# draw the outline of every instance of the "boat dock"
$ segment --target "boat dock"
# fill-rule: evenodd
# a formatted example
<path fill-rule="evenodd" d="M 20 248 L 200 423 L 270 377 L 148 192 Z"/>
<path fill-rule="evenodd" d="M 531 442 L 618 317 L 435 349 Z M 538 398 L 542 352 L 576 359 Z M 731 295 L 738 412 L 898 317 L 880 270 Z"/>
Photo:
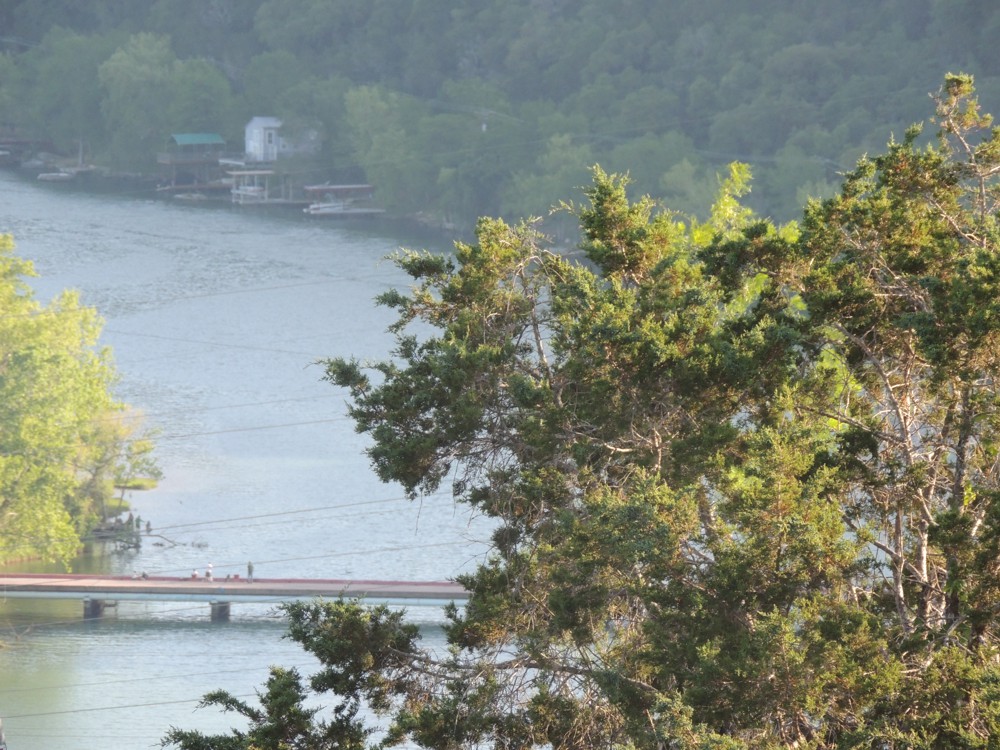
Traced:
<path fill-rule="evenodd" d="M 108 602 L 127 601 L 155 601 L 206 602 L 210 604 L 212 621 L 228 621 L 231 603 L 279 603 L 327 598 L 359 599 L 367 603 L 401 607 L 412 606 L 442 607 L 452 602 L 459 603 L 468 599 L 468 592 L 459 584 L 446 581 L 426 582 L 337 579 L 255 579 L 252 583 L 242 578 L 215 579 L 153 576 L 139 577 L 62 574 L 0 574 L 0 598 L 20 598 L 78 600 L 83 601 L 83 617 L 99 618 Z"/>

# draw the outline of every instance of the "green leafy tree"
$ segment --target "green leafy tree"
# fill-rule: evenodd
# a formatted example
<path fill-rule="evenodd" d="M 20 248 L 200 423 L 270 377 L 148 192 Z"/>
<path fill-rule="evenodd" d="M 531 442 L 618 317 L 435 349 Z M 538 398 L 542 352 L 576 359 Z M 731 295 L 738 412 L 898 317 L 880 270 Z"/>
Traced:
<path fill-rule="evenodd" d="M 242 122 L 235 116 L 233 96 L 227 79 L 216 67 L 204 60 L 184 60 L 175 62 L 172 68 L 167 96 L 169 104 L 164 125 L 171 132 L 215 132 L 228 135 L 242 133 Z"/>
<path fill-rule="evenodd" d="M 524 120 L 510 114 L 510 105 L 497 87 L 478 81 L 446 86 L 442 94 L 448 101 L 434 101 L 435 113 L 421 118 L 415 133 L 413 146 L 421 156 L 421 167 L 425 164 L 437 174 L 434 194 L 436 211 L 466 231 L 473 227 L 468 218 L 479 214 L 485 208 L 499 204 L 498 191 L 509 182 L 511 173 L 519 166 L 527 166 L 532 160 L 523 158 L 526 151 L 522 144 L 527 135 Z"/>
<path fill-rule="evenodd" d="M 685 157 L 665 171 L 660 177 L 658 194 L 662 196 L 665 204 L 673 209 L 686 214 L 694 215 L 709 204 L 718 187 L 717 181 L 713 180 L 708 171 L 695 160 Z"/>
<path fill-rule="evenodd" d="M 157 151 L 162 149 L 170 133 L 169 109 L 171 102 L 168 94 L 172 81 L 172 74 L 176 60 L 168 38 L 147 33 L 139 33 L 130 37 L 127 43 L 111 55 L 99 68 L 99 79 L 104 94 L 102 105 L 110 139 L 110 155 L 115 166 L 128 169 L 153 169 Z"/>
<path fill-rule="evenodd" d="M 210 131 L 231 135 L 240 131 L 240 124 L 234 110 L 234 99 L 227 79 L 215 66 L 204 60 L 177 60 L 172 50 L 169 37 L 140 33 L 132 36 L 99 67 L 99 78 L 103 93 L 102 108 L 111 138 L 109 153 L 117 167 L 152 170 L 158 150 L 162 150 L 171 132 Z"/>
<path fill-rule="evenodd" d="M 427 113 L 419 102 L 376 86 L 364 86 L 351 89 L 345 95 L 346 123 L 352 143 L 353 161 L 362 166 L 369 179 L 376 187 L 378 197 L 386 207 L 401 213 L 415 212 L 425 206 L 434 181 L 433 165 L 424 157 L 413 152 L 413 127 Z"/>
<path fill-rule="evenodd" d="M 131 447 L 132 439 L 140 436 L 138 428 L 127 419 L 124 408 L 110 393 L 116 377 L 109 351 L 96 347 L 101 324 L 94 310 L 81 306 L 74 292 L 65 292 L 46 307 L 37 303 L 23 279 L 34 274 L 31 264 L 15 257 L 10 236 L 0 236 L 0 383 L 0 560 L 36 557 L 66 564 L 79 550 L 81 537 L 103 518 L 104 502 L 113 494 L 115 480 L 132 466 L 154 472 L 156 467 L 149 462 L 149 445 L 143 440 Z"/>
<path fill-rule="evenodd" d="M 0 112 L 3 112 L 7 125 L 22 125 L 26 119 L 26 114 L 21 104 L 22 100 L 20 94 L 22 73 L 12 57 L 7 55 L 0 55 Z"/>
<path fill-rule="evenodd" d="M 264 112 L 278 112 L 283 103 L 282 99 L 284 92 L 308 78 L 308 69 L 289 49 L 261 53 L 250 60 L 244 72 L 244 95 L 249 109 Z"/>
<path fill-rule="evenodd" d="M 549 137 L 535 165 L 515 173 L 506 191 L 501 205 L 506 213 L 513 216 L 544 216 L 551 211 L 553 196 L 570 194 L 574 190 L 587 182 L 588 170 L 595 162 L 592 148 L 587 143 L 575 143 L 569 134 Z M 546 230 L 561 238 L 576 237 L 578 229 L 572 216 L 562 214 L 546 222 Z"/>
<path fill-rule="evenodd" d="M 21 60 L 24 79 L 18 89 L 31 132 L 51 138 L 55 148 L 68 153 L 83 153 L 88 156 L 102 152 L 106 142 L 106 132 L 101 107 L 102 96 L 97 73 L 99 67 L 120 44 L 120 35 L 113 34 L 104 36 L 77 34 L 58 27 L 47 34 L 40 44 L 23 55 Z"/>
<path fill-rule="evenodd" d="M 146 16 L 133 27 L 170 37 L 177 55 L 182 58 L 203 58 L 207 55 L 229 75 L 237 75 L 239 71 L 253 55 L 260 51 L 260 44 L 254 32 L 254 16 L 260 3 L 253 0 L 209 0 L 202 2 L 187 0 L 157 0 L 138 11 Z M 126 2 L 130 7 L 136 4 Z"/>
<path fill-rule="evenodd" d="M 694 152 L 691 140 L 676 131 L 659 136 L 651 134 L 630 140 L 614 147 L 600 162 L 610 171 L 629 174 L 630 185 L 634 191 L 654 195 L 659 195 L 660 182 L 666 172 Z M 698 204 L 701 210 L 710 205 L 715 192 L 710 192 L 703 201 Z"/>
<path fill-rule="evenodd" d="M 307 139 L 314 133 L 319 139 L 320 151 L 318 155 L 305 158 L 300 166 L 310 181 L 331 179 L 345 183 L 364 183 L 367 178 L 353 151 L 351 134 L 346 125 L 346 107 L 345 94 L 351 87 L 349 81 L 339 76 L 332 76 L 322 79 L 312 77 L 291 83 L 281 92 L 276 109 L 267 111 L 282 111 L 283 132 L 287 129 L 293 140 L 297 137 Z"/>
<path fill-rule="evenodd" d="M 586 204 L 576 207 L 586 264 L 553 252 L 532 225 L 481 219 L 474 244 L 459 243 L 452 257 L 406 252 L 395 259 L 416 284 L 409 292 L 388 291 L 378 301 L 398 312 L 392 359 L 365 364 L 343 357 L 326 362 L 328 380 L 350 391 L 350 415 L 373 442 L 367 453 L 378 476 L 416 497 L 448 485 L 457 501 L 494 520 L 493 551 L 463 582 L 471 594 L 465 609 L 450 608 L 446 655 L 425 653 L 402 622 L 346 602 L 290 609 L 291 631 L 322 663 L 312 686 L 348 712 L 363 707 L 389 721 L 379 747 L 405 742 L 428 748 L 882 748 L 995 748 L 1000 731 L 998 644 L 1000 633 L 997 352 L 999 133 L 978 109 L 969 77 L 949 75 L 937 97 L 938 142 L 921 147 L 917 128 L 879 157 L 863 160 L 832 200 L 810 203 L 801 229 L 759 220 L 739 202 L 750 186 L 747 166 L 733 164 L 706 223 L 679 223 L 647 197 L 629 201 L 624 178 L 595 169 Z M 358 714 L 350 722 L 326 733 L 317 747 L 352 746 L 366 737 Z M 257 746 L 176 734 L 169 738 L 187 749 Z"/>

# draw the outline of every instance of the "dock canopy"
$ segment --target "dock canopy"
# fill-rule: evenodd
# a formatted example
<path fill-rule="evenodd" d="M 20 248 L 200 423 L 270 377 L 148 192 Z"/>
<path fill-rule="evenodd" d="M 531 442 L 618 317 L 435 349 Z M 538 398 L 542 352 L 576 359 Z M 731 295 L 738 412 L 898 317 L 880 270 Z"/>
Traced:
<path fill-rule="evenodd" d="M 171 139 L 173 143 L 180 147 L 203 147 L 224 146 L 226 142 L 221 135 L 213 133 L 180 133 L 171 135 Z"/>
<path fill-rule="evenodd" d="M 170 186 L 188 188 L 218 181 L 221 177 L 219 170 L 219 159 L 223 157 L 226 141 L 222 136 L 216 133 L 177 133 L 171 135 L 167 145 L 168 151 L 157 153 L 157 162 L 165 167 L 165 177 Z"/>

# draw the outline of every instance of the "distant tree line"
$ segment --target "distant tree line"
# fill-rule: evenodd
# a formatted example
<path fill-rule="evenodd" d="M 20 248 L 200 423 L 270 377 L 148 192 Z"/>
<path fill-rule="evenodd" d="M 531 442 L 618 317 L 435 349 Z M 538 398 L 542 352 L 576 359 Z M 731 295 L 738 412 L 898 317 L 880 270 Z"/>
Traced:
<path fill-rule="evenodd" d="M 279 116 L 290 132 L 317 131 L 323 146 L 318 159 L 301 166 L 306 178 L 371 181 L 385 206 L 399 213 L 421 212 L 468 227 L 477 215 L 523 216 L 547 214 L 551 195 L 566 195 L 587 182 L 591 165 L 629 174 L 635 190 L 658 197 L 670 208 L 687 214 L 707 206 L 718 187 L 717 172 L 733 159 L 752 165 L 757 180 L 747 205 L 783 221 L 794 217 L 806 196 L 829 196 L 859 155 L 883 148 L 887 132 L 899 133 L 920 115 L 919 104 L 947 70 L 974 72 L 982 97 L 1000 100 L 1000 61 L 993 50 L 1000 31 L 1000 8 L 968 0 L 894 0 L 812 3 L 773 0 L 737 5 L 721 0 L 489 0 L 60 0 L 15 0 L 0 7 L 0 119 L 50 139 L 60 148 L 121 169 L 146 171 L 171 132 L 219 131 L 232 144 L 242 144 L 243 126 L 254 114 Z M 569 217 L 551 219 L 550 227 L 576 229 Z"/>

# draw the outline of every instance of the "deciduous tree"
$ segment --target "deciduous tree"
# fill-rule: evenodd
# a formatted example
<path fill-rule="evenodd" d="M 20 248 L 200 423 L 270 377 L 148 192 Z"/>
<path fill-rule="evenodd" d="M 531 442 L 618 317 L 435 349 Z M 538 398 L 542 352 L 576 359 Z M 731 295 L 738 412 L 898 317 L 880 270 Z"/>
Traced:
<path fill-rule="evenodd" d="M 163 94 L 170 90 L 172 73 L 176 60 L 168 38 L 147 33 L 133 35 L 99 67 L 99 82 L 104 93 L 102 108 L 111 144 L 110 154 L 116 166 L 132 170 L 151 169 L 155 165 L 156 153 L 164 147 L 171 132 L 168 113 L 171 99 Z"/>
<path fill-rule="evenodd" d="M 0 560 L 34 557 L 66 563 L 79 551 L 81 537 L 102 519 L 103 503 L 113 492 L 117 477 L 130 473 L 132 463 L 153 472 L 147 444 L 140 442 L 137 450 L 130 447 L 132 439 L 142 437 L 111 390 L 117 377 L 108 350 L 97 346 L 102 323 L 93 309 L 82 306 L 74 292 L 65 292 L 45 307 L 36 301 L 24 278 L 34 274 L 31 264 L 14 256 L 12 238 L 0 235 L 0 495 Z"/>

